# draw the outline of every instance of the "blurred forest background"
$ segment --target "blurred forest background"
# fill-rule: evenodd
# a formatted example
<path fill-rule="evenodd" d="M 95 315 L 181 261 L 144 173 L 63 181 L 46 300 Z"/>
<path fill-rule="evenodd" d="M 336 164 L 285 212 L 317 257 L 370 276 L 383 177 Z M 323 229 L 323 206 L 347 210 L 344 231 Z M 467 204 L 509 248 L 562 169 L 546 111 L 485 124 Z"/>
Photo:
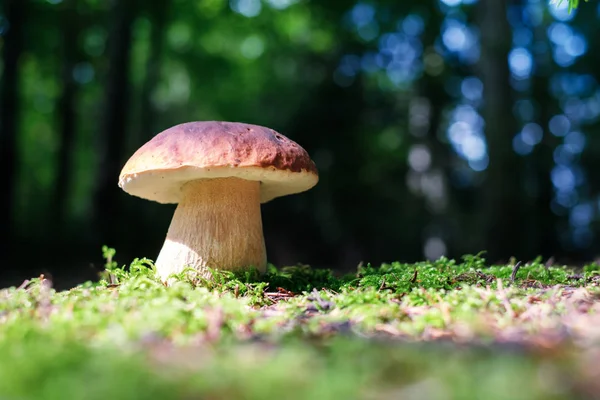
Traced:
<path fill-rule="evenodd" d="M 311 153 L 320 171 L 320 183 L 308 193 L 277 199 L 263 206 L 263 220 L 269 260 L 279 266 L 302 263 L 351 271 L 360 262 L 411 261 L 487 251 L 487 260 L 530 259 L 540 255 L 576 263 L 591 260 L 600 253 L 600 125 L 600 88 L 596 71 L 600 71 L 600 4 L 591 0 L 569 13 L 566 0 L 559 7 L 542 0 L 317 1 L 313 0 L 1 0 L 0 5 L 0 168 L 2 179 L 0 202 L 0 284 L 13 284 L 43 270 L 59 278 L 90 279 L 102 266 L 101 245 L 116 247 L 119 263 L 127 263 L 134 257 L 156 258 L 175 208 L 128 196 L 117 187 L 119 171 L 131 153 L 155 134 L 177 123 L 198 120 L 230 120 L 270 126 L 298 142 Z"/>

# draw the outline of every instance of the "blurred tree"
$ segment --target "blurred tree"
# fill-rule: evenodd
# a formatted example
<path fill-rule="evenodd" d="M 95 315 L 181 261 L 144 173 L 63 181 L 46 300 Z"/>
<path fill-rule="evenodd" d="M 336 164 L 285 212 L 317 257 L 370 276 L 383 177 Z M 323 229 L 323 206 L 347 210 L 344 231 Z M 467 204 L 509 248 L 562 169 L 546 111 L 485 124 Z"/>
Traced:
<path fill-rule="evenodd" d="M 508 62 L 508 56 L 511 49 L 511 31 L 507 16 L 507 2 L 492 0 L 479 0 L 477 16 L 481 34 L 481 51 L 479 71 L 483 85 L 483 112 L 489 159 L 489 166 L 486 172 L 486 180 L 481 191 L 480 204 L 483 235 L 478 247 L 487 250 L 488 257 L 495 262 L 510 256 L 527 257 L 526 244 L 523 235 L 527 224 L 522 200 L 523 194 L 523 174 L 522 161 L 512 149 L 512 138 L 517 130 L 515 119 L 512 113 L 512 95 Z"/>
<path fill-rule="evenodd" d="M 438 190 L 425 197 L 431 218 L 423 230 L 422 237 L 425 243 L 429 240 L 443 240 L 449 245 L 438 249 L 430 254 L 425 250 L 426 256 L 435 258 L 447 253 L 448 248 L 460 248 L 462 245 L 456 241 L 452 233 L 461 217 L 460 210 L 455 208 L 456 194 L 454 189 L 450 182 L 450 177 L 452 168 L 452 150 L 445 139 L 444 108 L 453 101 L 445 89 L 445 82 L 449 79 L 451 72 L 446 68 L 435 67 L 433 60 L 428 62 L 426 58 L 424 68 L 425 76 L 417 81 L 417 94 L 426 99 L 427 103 L 423 105 L 427 112 L 423 114 L 429 118 L 421 122 L 421 136 L 430 153 L 429 164 L 426 169 L 434 177 L 439 177 Z M 435 50 L 439 38 L 442 21 L 440 13 L 426 12 L 435 8 L 436 0 L 420 5 L 418 15 L 425 14 L 428 18 L 423 30 L 422 40 L 425 57 L 437 54 Z M 411 126 L 412 129 L 418 132 L 419 126 Z M 413 119 L 413 125 L 419 120 L 416 116 Z"/>
<path fill-rule="evenodd" d="M 264 224 L 273 248 L 272 259 L 285 263 L 295 263 L 301 256 L 294 248 L 294 243 L 302 242 L 308 244 L 309 254 L 305 254 L 304 258 L 317 259 L 322 265 L 333 264 L 352 269 L 365 255 L 362 246 L 368 246 L 365 242 L 371 240 L 357 229 L 371 214 L 356 215 L 354 211 L 357 204 L 361 207 L 369 207 L 365 203 L 369 199 L 356 195 L 367 189 L 358 178 L 369 157 L 367 149 L 351 145 L 360 133 L 361 115 L 360 111 L 365 105 L 363 85 L 359 82 L 349 88 L 343 88 L 329 80 L 323 80 L 314 93 L 314 100 L 303 104 L 291 121 L 287 133 L 293 138 L 301 138 L 302 146 L 313 151 L 320 166 L 320 184 L 302 197 L 281 199 L 282 207 L 269 207 Z M 287 224 L 282 226 L 280 221 L 292 218 L 298 227 L 289 233 Z M 327 73 L 332 75 L 337 65 L 337 59 L 333 58 L 327 66 Z M 299 211 L 292 213 L 284 204 L 302 204 Z"/>
<path fill-rule="evenodd" d="M 144 3 L 147 9 L 148 18 L 151 24 L 150 30 L 150 49 L 146 64 L 145 77 L 140 92 L 141 109 L 140 114 L 140 126 L 138 136 L 134 142 L 141 143 L 153 136 L 155 133 L 154 125 L 156 109 L 153 105 L 152 98 L 155 89 L 160 78 L 160 66 L 165 37 L 165 30 L 167 25 L 171 2 L 168 0 L 156 0 L 156 1 Z"/>
<path fill-rule="evenodd" d="M 551 135 L 548 128 L 552 116 L 557 110 L 557 106 L 548 95 L 549 79 L 552 75 L 552 55 L 546 52 L 537 55 L 536 62 L 536 72 L 532 79 L 531 91 L 525 99 L 532 101 L 538 111 L 535 120 L 540 130 L 544 131 L 541 143 L 532 153 L 531 159 L 527 166 L 524 193 L 532 200 L 527 205 L 530 218 L 527 222 L 525 230 L 528 237 L 533 238 L 529 252 L 548 257 L 553 256 L 560 245 L 557 235 L 557 217 L 550 206 L 553 199 L 553 188 L 549 173 L 553 165 L 553 152 L 559 143 L 555 136 Z M 546 28 L 545 24 L 541 24 L 533 29 L 533 36 L 536 42 L 545 43 Z"/>
<path fill-rule="evenodd" d="M 26 0 L 5 0 L 3 10 L 6 21 L 4 25 L 4 41 L 2 45 L 2 85 L 0 91 L 0 170 L 3 174 L 3 190 L 0 199 L 0 257 L 9 255 L 12 248 L 11 244 L 12 236 L 14 204 L 14 193 L 16 181 L 16 172 L 18 165 L 17 155 L 18 151 L 16 147 L 19 124 L 21 100 L 19 89 L 19 84 L 21 77 L 19 63 L 24 44 L 24 28 L 26 24 Z"/>
<path fill-rule="evenodd" d="M 62 90 L 58 104 L 60 136 L 57 154 L 57 161 L 58 165 L 55 186 L 52 212 L 54 229 L 59 232 L 64 231 L 65 213 L 68 206 L 68 198 L 73 177 L 73 161 L 77 119 L 76 110 L 78 88 L 74 78 L 76 64 L 80 58 L 79 47 L 80 20 L 77 13 L 77 0 L 64 0 L 60 6 L 61 36 L 61 83 Z"/>
<path fill-rule="evenodd" d="M 132 25 L 135 17 L 137 2 L 112 0 L 111 23 L 107 44 L 109 61 L 105 84 L 105 90 L 103 104 L 104 112 L 96 145 L 98 149 L 99 164 L 96 172 L 93 213 L 98 244 L 105 243 L 111 236 L 111 229 L 114 225 L 114 216 L 118 215 L 119 205 L 117 198 L 119 190 L 114 181 L 118 178 L 125 154 L 126 132 L 128 117 L 130 113 L 129 108 L 130 83 L 129 74 L 132 39 Z"/>

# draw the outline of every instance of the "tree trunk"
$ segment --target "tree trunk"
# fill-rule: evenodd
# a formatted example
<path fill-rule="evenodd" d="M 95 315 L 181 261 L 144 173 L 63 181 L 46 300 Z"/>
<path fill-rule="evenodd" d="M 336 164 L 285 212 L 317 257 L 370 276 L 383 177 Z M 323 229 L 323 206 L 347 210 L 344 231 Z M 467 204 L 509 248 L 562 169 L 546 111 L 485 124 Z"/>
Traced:
<path fill-rule="evenodd" d="M 485 182 L 481 191 L 482 235 L 485 241 L 482 245 L 487 251 L 488 260 L 493 262 L 513 256 L 522 257 L 525 249 L 521 227 L 525 226 L 520 199 L 523 195 L 520 190 L 522 174 L 521 162 L 512 148 L 512 139 L 517 130 L 516 122 L 512 114 L 510 79 L 508 64 L 508 55 L 510 50 L 512 33 L 507 19 L 507 2 L 495 0 L 481 0 L 478 5 L 478 23 L 481 33 L 480 76 L 484 86 L 484 102 L 483 115 L 485 122 L 485 131 L 488 147 L 489 165 Z"/>
<path fill-rule="evenodd" d="M 75 110 L 77 87 L 73 77 L 73 70 L 78 59 L 77 40 L 79 30 L 77 26 L 78 22 L 74 0 L 64 1 L 61 12 L 62 32 L 62 92 L 59 102 L 59 121 L 61 136 L 57 162 L 58 166 L 53 203 L 54 228 L 60 231 L 60 227 L 64 225 L 65 212 L 72 176 L 72 164 L 73 150 L 76 128 L 76 115 Z"/>
<path fill-rule="evenodd" d="M 112 8 L 112 26 L 109 33 L 108 49 L 110 62 L 105 87 L 104 112 L 98 146 L 99 162 L 94 199 L 94 230 L 100 243 L 104 243 L 111 238 L 111 228 L 115 223 L 113 216 L 117 209 L 117 195 L 119 190 L 117 183 L 123 157 L 128 111 L 130 53 L 132 36 L 132 26 L 134 18 L 134 5 L 132 1 L 118 1 L 114 0 Z"/>
<path fill-rule="evenodd" d="M 12 224 L 12 219 L 16 178 L 16 171 L 18 162 L 17 157 L 16 141 L 20 111 L 20 100 L 18 85 L 20 75 L 18 67 L 19 59 L 23 49 L 23 34 L 26 17 L 26 0 L 5 0 L 3 11 L 9 26 L 4 38 L 2 58 L 3 62 L 2 85 L 0 93 L 0 167 L 3 177 L 3 189 L 0 198 L 0 252 L 2 256 L 8 257 L 13 237 Z"/>
<path fill-rule="evenodd" d="M 155 133 L 153 127 L 155 112 L 152 105 L 151 99 L 152 93 L 159 79 L 160 67 L 160 59 L 162 54 L 164 33 L 168 17 L 167 16 L 170 0 L 157 0 L 151 4 L 149 10 L 151 23 L 150 52 L 146 66 L 146 73 L 141 92 L 141 110 L 140 129 L 138 139 L 140 145 Z"/>

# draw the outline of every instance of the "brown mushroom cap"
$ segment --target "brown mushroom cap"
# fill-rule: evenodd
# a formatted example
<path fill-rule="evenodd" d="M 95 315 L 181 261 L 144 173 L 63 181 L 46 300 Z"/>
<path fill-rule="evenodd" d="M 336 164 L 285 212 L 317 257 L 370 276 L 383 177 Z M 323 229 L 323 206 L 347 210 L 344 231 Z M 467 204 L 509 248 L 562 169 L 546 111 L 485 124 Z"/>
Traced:
<path fill-rule="evenodd" d="M 261 182 L 261 202 L 265 203 L 277 197 L 306 191 L 318 183 L 318 173 L 315 165 L 306 151 L 295 142 L 271 129 L 251 124 L 213 121 L 201 121 L 179 124 L 161 132 L 137 150 L 130 158 L 122 169 L 119 180 L 119 186 L 126 192 L 132 195 L 161 203 L 178 203 L 181 199 L 181 186 L 190 180 L 233 177 Z"/>

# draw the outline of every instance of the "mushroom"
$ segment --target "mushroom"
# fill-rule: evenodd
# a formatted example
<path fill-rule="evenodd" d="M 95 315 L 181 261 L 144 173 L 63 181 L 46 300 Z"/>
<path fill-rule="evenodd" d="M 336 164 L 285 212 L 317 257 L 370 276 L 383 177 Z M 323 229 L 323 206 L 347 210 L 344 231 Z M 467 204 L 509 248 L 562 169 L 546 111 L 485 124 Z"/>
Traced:
<path fill-rule="evenodd" d="M 262 126 L 234 122 L 200 121 L 176 125 L 156 135 L 133 154 L 122 169 L 118 185 L 129 194 L 163 204 L 178 203 L 164 242 L 155 263 L 158 277 L 165 282 L 171 274 L 181 273 L 186 267 L 190 267 L 209 280 L 211 276 L 209 269 L 236 270 L 254 267 L 263 273 L 266 267 L 266 252 L 262 226 L 261 205 L 277 197 L 303 192 L 318 184 L 318 172 L 307 152 L 295 142 L 273 130 Z"/>

